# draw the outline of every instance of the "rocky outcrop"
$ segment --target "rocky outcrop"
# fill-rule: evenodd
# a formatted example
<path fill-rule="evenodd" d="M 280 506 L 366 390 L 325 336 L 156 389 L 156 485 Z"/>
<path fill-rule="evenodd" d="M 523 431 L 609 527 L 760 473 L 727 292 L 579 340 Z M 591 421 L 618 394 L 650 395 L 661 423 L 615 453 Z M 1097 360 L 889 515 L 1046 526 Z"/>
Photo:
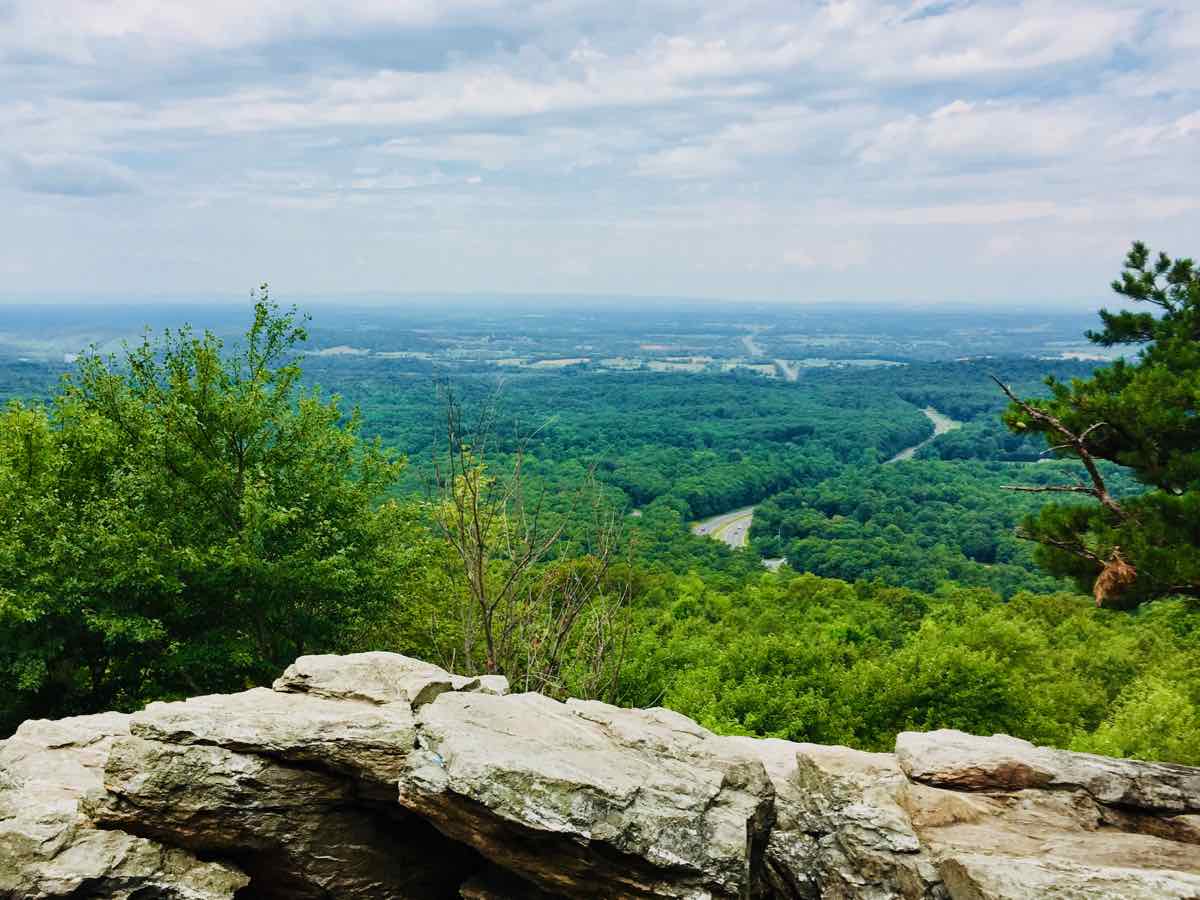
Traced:
<path fill-rule="evenodd" d="M 930 732 L 900 734 L 895 751 L 901 767 L 912 780 L 932 785 L 967 790 L 1017 791 L 1027 789 L 1082 791 L 1099 803 L 1159 813 L 1200 813 L 1200 769 L 1117 759 L 1036 746 L 1026 741 L 1000 734 L 986 739 L 950 729 Z"/>
<path fill-rule="evenodd" d="M 743 751 L 762 760 L 776 789 L 776 820 L 768 840 L 764 872 L 773 895 L 788 898 L 856 897 L 869 898 L 900 897 L 943 898 L 940 876 L 913 829 L 902 803 L 906 781 L 892 754 L 869 753 L 842 747 L 794 743 L 780 740 L 736 738 Z"/>
<path fill-rule="evenodd" d="M 128 716 L 110 713 L 54 721 L 25 722 L 13 737 L 0 743 L 0 899 L 31 900 L 38 898 L 162 898 L 166 900 L 230 900 L 250 879 L 234 866 L 216 862 L 203 862 L 187 851 L 117 830 L 99 830 L 81 808 L 86 796 L 102 790 L 104 769 L 114 742 L 128 735 Z"/>
<path fill-rule="evenodd" d="M 456 693 L 421 708 L 418 714 L 419 744 L 399 782 L 399 803 L 435 824 L 445 835 L 467 844 L 544 890 L 572 897 L 748 897 L 753 889 L 760 851 L 771 826 L 774 791 L 761 763 L 684 717 L 666 710 L 625 710 L 597 703 L 559 703 L 537 694 L 500 697 Z"/>
<path fill-rule="evenodd" d="M 1004 735 L 982 738 L 955 731 L 901 734 L 897 741 L 897 761 L 910 780 L 904 800 L 911 823 L 935 861 L 949 894 L 956 899 L 1043 897 L 1049 900 L 1089 897 L 1154 898 L 1200 898 L 1200 839 L 1191 816 L 1170 813 L 1189 813 L 1200 804 L 1200 769 L 1115 759 L 1039 747 Z"/>
<path fill-rule="evenodd" d="M 1200 770 L 1069 753 L 1002 736 L 984 738 L 946 731 L 900 735 L 895 755 L 766 739 L 720 737 L 668 709 L 627 710 L 593 702 L 557 702 L 535 694 L 510 694 L 502 677 L 468 678 L 393 653 L 301 657 L 271 688 L 151 705 L 139 713 L 28 723 L 0 746 L 0 898 L 177 898 L 181 900 L 273 900 L 277 898 L 472 898 L 476 900 L 540 900 L 557 897 L 817 900 L 823 898 L 974 900 L 981 898 L 1200 898 Z"/>
<path fill-rule="evenodd" d="M 381 652 L 367 652 L 347 656 L 327 655 L 304 656 L 291 665 L 273 685 L 274 691 L 302 693 L 339 700 L 361 701 L 374 704 L 406 703 L 414 709 L 434 700 L 442 693 L 456 691 L 503 695 L 508 693 L 508 682 L 503 676 L 491 675 L 471 677 L 452 674 L 435 665 L 393 653 Z"/>
<path fill-rule="evenodd" d="M 130 718 L 130 736 L 114 740 L 105 770 L 105 794 L 92 803 L 90 811 L 98 825 L 159 840 L 204 856 L 230 860 L 251 877 L 258 896 L 276 898 L 373 898 L 402 900 L 453 895 L 460 866 L 477 866 L 477 857 L 465 846 L 447 841 L 425 822 L 408 814 L 395 803 L 395 785 L 416 737 L 413 711 L 407 703 L 372 705 L 256 689 L 238 695 L 198 698 L 179 703 L 156 703 Z"/>

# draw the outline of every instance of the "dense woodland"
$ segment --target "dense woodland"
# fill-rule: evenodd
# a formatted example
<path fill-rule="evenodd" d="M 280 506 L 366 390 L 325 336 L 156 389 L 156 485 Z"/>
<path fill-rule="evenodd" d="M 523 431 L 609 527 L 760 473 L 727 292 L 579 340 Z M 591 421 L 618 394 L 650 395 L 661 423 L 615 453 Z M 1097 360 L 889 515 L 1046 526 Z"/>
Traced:
<path fill-rule="evenodd" d="M 973 361 L 920 361 L 889 368 L 813 368 L 791 382 L 736 370 L 716 374 L 602 370 L 586 364 L 539 372 L 374 356 L 304 356 L 306 325 L 262 298 L 248 333 L 236 342 L 184 329 L 112 357 L 88 353 L 72 366 L 0 361 L 0 497 L 0 733 L 31 716 L 58 716 L 263 683 L 301 652 L 392 649 L 464 669 L 492 669 L 534 689 L 678 709 L 719 731 L 886 748 L 902 728 L 956 727 L 1112 754 L 1200 763 L 1200 606 L 1175 585 L 1100 608 L 1086 592 L 1099 571 L 1143 585 L 1119 567 L 1143 563 L 1078 535 L 1123 527 L 1123 519 L 1084 522 L 1096 505 L 1080 463 L 1094 447 L 1097 479 L 1126 507 L 1161 511 L 1169 539 L 1174 507 L 1193 495 L 1195 474 L 1158 459 L 1153 479 L 1131 449 L 1094 446 L 1083 425 L 1071 425 L 1079 447 L 1045 456 L 1045 428 L 1017 426 L 1044 408 L 1064 429 L 1069 396 L 1113 372 L 1136 386 L 1136 374 L 1086 363 L 1011 357 Z M 688 532 L 693 520 L 757 503 L 749 547 L 737 550 Z M 927 405 L 962 422 L 907 461 L 887 461 L 932 434 Z M 493 513 L 470 546 L 467 512 L 482 499 Z M 1021 398 L 1043 397 L 1026 408 L 1011 406 L 992 373 Z M 447 396 L 460 405 L 463 420 L 447 432 Z M 763 569 L 764 557 L 787 557 L 778 573 Z M 1195 372 L 1193 357 L 1159 363 Z M 1195 454 L 1195 438 L 1183 436 L 1180 451 Z"/>

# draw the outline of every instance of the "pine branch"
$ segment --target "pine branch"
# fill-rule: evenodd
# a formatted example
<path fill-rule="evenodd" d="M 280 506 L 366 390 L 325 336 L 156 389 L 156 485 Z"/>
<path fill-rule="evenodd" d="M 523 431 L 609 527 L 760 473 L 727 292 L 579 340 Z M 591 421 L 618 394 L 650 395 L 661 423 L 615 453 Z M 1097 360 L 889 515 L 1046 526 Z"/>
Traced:
<path fill-rule="evenodd" d="M 1084 466 L 1091 481 L 1091 487 L 1081 486 L 1075 487 L 1085 487 L 1082 491 L 1069 488 L 1073 492 L 1087 493 L 1094 497 L 1120 521 L 1125 521 L 1130 517 L 1117 501 L 1109 492 L 1095 460 L 1086 445 L 1086 438 L 1093 430 L 1107 423 L 1101 422 L 1095 423 L 1080 434 L 1075 433 L 1056 417 L 1020 399 L 995 374 L 990 376 L 1010 400 L 1023 410 L 1034 421 L 1040 423 L 1061 436 L 1064 440 L 1063 448 L 1068 448 L 1075 452 Z"/>
<path fill-rule="evenodd" d="M 1042 535 L 1034 535 L 1018 527 L 1014 533 L 1020 539 L 1051 546 L 1080 558 L 1088 560 L 1102 567 L 1105 565 L 1105 561 L 1098 555 L 1086 549 L 1081 543 L 1064 541 Z"/>
<path fill-rule="evenodd" d="M 1060 492 L 1067 493 L 1081 493 L 1095 496 L 1095 488 L 1088 485 L 1044 485 L 1040 486 L 1030 485 L 1013 485 L 1007 484 L 1000 487 L 1004 490 L 1032 493 Z"/>

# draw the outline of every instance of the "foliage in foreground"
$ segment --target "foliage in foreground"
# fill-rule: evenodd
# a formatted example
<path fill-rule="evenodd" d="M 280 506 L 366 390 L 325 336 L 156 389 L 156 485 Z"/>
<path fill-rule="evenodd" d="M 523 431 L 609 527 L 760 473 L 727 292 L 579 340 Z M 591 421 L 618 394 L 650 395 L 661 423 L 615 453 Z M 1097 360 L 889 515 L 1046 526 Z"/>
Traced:
<path fill-rule="evenodd" d="M 263 297 L 243 345 L 230 354 L 214 336 L 181 329 L 127 351 L 122 360 L 87 356 L 50 406 L 8 405 L 0 424 L 0 677 L 8 688 L 0 698 L 0 730 L 25 718 L 134 707 L 149 700 L 240 688 L 269 679 L 299 653 L 348 647 L 402 595 L 406 575 L 423 567 L 427 544 L 409 538 L 419 531 L 409 508 L 378 500 L 400 474 L 401 464 L 378 445 L 360 440 L 358 415 L 345 418 L 337 403 L 300 389 L 291 354 L 304 333 L 292 314 L 280 315 Z"/>
<path fill-rule="evenodd" d="M 1086 598 L 1071 594 L 1020 594 L 1006 602 L 989 590 L 947 586 L 932 594 L 866 582 L 854 584 L 784 571 L 722 590 L 698 575 L 664 576 L 648 586 L 639 603 L 640 616 L 627 663 L 624 701 L 634 705 L 665 704 L 718 731 L 890 750 L 898 731 L 949 727 L 979 734 L 1008 733 L 1040 743 L 1114 755 L 1200 764 L 1200 611 L 1179 601 L 1166 601 L 1135 614 L 1095 609 Z"/>
<path fill-rule="evenodd" d="M 1038 492 L 1052 491 L 1092 497 L 1091 506 L 1049 504 L 1023 524 L 1025 533 L 1040 544 L 1037 560 L 1053 573 L 1075 577 L 1082 587 L 1093 590 L 1098 604 L 1128 607 L 1176 593 L 1200 598 L 1200 272 L 1190 259 L 1172 260 L 1163 253 L 1153 260 L 1145 245 L 1135 242 L 1114 290 L 1129 300 L 1155 308 L 1155 312 L 1101 311 L 1102 329 L 1087 336 L 1102 346 L 1135 345 L 1143 348 L 1134 362 L 1118 361 L 1087 379 L 1074 379 L 1068 384 L 1049 379 L 1052 396 L 1047 400 L 1015 400 L 1004 420 L 1016 432 L 1041 434 L 1058 455 L 1078 460 L 1086 472 L 1078 483 L 1039 487 Z M 1096 462 L 1105 460 L 1127 468 L 1148 490 L 1132 498 L 1117 495 Z"/>
<path fill-rule="evenodd" d="M 525 442 L 519 442 L 511 467 L 489 466 L 493 442 L 498 441 L 495 402 L 486 402 L 473 425 L 467 425 L 454 391 L 447 386 L 441 392 L 445 403 L 446 447 L 435 459 L 429 517 L 455 560 L 454 575 L 464 590 L 454 591 L 433 606 L 435 615 L 448 609 L 462 639 L 445 663 L 451 671 L 503 673 L 517 689 L 559 696 L 611 699 L 618 685 L 629 625 L 628 592 L 612 567 L 621 532 L 618 513 L 606 503 L 603 490 L 589 477 L 589 483 L 578 487 L 564 514 L 557 514 L 545 503 L 546 489 L 531 495 L 525 477 Z"/>

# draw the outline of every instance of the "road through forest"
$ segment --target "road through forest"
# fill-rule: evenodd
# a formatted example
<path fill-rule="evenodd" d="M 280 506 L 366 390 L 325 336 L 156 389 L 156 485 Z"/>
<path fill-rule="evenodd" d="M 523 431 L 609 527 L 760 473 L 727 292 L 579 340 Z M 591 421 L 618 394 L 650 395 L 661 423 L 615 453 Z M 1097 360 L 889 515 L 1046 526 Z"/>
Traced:
<path fill-rule="evenodd" d="M 750 506 L 711 517 L 693 525 L 692 530 L 694 534 L 711 537 L 722 541 L 735 548 L 744 547 L 747 543 L 749 530 L 753 515 L 754 507 Z"/>
<path fill-rule="evenodd" d="M 748 506 L 713 516 L 695 523 L 691 529 L 693 534 L 719 539 L 734 549 L 747 546 L 749 532 L 753 519 L 755 506 Z M 930 419 L 934 427 L 934 434 L 920 442 L 899 452 L 884 464 L 890 464 L 910 459 L 923 447 L 942 434 L 961 427 L 962 423 L 942 414 L 932 407 L 927 407 L 921 411 Z"/>
<path fill-rule="evenodd" d="M 906 460 L 912 459 L 915 453 L 942 434 L 962 427 L 962 422 L 953 419 L 941 413 L 930 406 L 921 410 L 934 425 L 934 434 L 923 441 L 902 451 L 891 458 L 884 464 L 890 464 Z"/>

